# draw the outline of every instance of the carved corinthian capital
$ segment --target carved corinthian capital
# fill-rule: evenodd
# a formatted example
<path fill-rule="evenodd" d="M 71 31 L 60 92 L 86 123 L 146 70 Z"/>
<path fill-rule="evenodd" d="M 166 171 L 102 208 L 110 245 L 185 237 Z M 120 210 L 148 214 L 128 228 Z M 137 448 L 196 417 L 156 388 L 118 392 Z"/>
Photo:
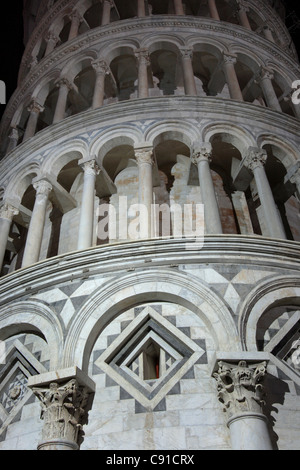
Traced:
<path fill-rule="evenodd" d="M 79 163 L 85 174 L 89 175 L 96 176 L 99 174 L 100 174 L 101 170 L 97 164 L 96 160 L 94 159 L 90 159 L 92 160 L 81 160 Z"/>
<path fill-rule="evenodd" d="M 46 180 L 39 180 L 35 182 L 33 182 L 33 186 L 36 191 L 36 194 L 40 196 L 47 197 L 49 197 L 48 196 L 52 189 L 52 185 Z"/>
<path fill-rule="evenodd" d="M 212 159 L 212 147 L 210 143 L 197 143 L 196 145 L 195 143 L 192 152 L 192 163 L 196 164 L 196 165 L 201 161 L 207 161 L 210 163 Z"/>
<path fill-rule="evenodd" d="M 14 216 L 19 214 L 19 210 L 17 209 L 13 206 L 9 204 L 5 203 L 1 208 L 0 206 L 0 218 L 7 219 L 7 220 L 12 221 L 12 220 Z"/>
<path fill-rule="evenodd" d="M 146 148 L 144 149 L 136 149 L 135 152 L 135 157 L 137 161 L 138 165 L 144 164 L 148 164 L 153 165 L 154 163 L 153 153 L 153 149 L 151 148 Z"/>
<path fill-rule="evenodd" d="M 249 364 L 245 361 L 241 361 L 235 364 L 219 361 L 217 371 L 213 375 L 217 382 L 218 394 L 219 399 L 230 418 L 238 414 L 251 412 L 258 413 L 262 413 L 264 390 L 262 382 L 266 374 L 266 369 L 267 363 L 263 362 L 255 364 Z"/>
<path fill-rule="evenodd" d="M 257 167 L 261 167 L 265 165 L 267 159 L 267 155 L 266 151 L 258 148 L 252 147 L 250 147 L 243 161 L 244 166 L 245 166 L 252 171 Z"/>
<path fill-rule="evenodd" d="M 83 425 L 86 423 L 87 417 L 86 409 L 89 396 L 88 389 L 80 385 L 76 379 L 73 379 L 64 384 L 60 384 L 53 382 L 44 388 L 36 387 L 32 388 L 33 393 L 38 397 L 41 403 L 41 418 L 44 422 L 42 437 L 44 441 L 59 440 L 66 440 L 78 444 L 81 438 Z"/>

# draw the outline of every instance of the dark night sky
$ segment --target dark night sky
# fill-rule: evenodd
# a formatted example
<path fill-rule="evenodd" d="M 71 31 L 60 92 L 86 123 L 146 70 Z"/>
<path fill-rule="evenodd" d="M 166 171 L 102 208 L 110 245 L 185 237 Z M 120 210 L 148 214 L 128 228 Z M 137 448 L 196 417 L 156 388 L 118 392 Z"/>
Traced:
<path fill-rule="evenodd" d="M 0 62 L 1 66 L 0 75 L 0 79 L 6 83 L 7 97 L 7 103 L 17 86 L 17 79 L 19 67 L 24 50 L 23 39 L 23 17 L 22 13 L 23 7 L 23 0 L 3 0 L 1 6 L 1 13 L 2 25 L 0 31 Z M 292 36 L 300 55 L 300 25 L 297 30 L 294 26 L 293 16 L 290 16 L 288 20 L 288 26 L 292 28 Z M 295 1 L 291 0 L 283 0 L 288 11 L 297 11 L 300 23 L 300 9 L 299 0 Z M 6 106 L 0 104 L 0 119 Z"/>

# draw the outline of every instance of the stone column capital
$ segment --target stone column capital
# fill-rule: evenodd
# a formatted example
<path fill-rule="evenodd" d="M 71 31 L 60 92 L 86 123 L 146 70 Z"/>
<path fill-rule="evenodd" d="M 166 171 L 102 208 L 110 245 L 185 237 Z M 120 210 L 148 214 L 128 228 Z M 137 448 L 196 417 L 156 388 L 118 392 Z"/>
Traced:
<path fill-rule="evenodd" d="M 223 410 L 228 413 L 229 419 L 241 414 L 255 413 L 262 414 L 262 407 L 265 403 L 263 398 L 265 393 L 263 383 L 267 370 L 267 362 L 263 361 L 258 363 L 250 363 L 245 360 L 232 363 L 232 362 L 219 361 L 217 370 L 213 373 L 213 377 L 217 380 L 218 398 L 223 406 Z"/>
<path fill-rule="evenodd" d="M 238 9 L 238 11 L 242 11 L 249 12 L 249 7 L 246 1 L 244 0 L 236 0 Z"/>
<path fill-rule="evenodd" d="M 226 65 L 232 65 L 236 64 L 237 60 L 237 55 L 229 52 L 223 52 L 223 63 Z"/>
<path fill-rule="evenodd" d="M 68 15 L 70 20 L 74 22 L 78 22 L 76 23 L 79 24 L 81 20 L 82 22 L 82 17 L 81 13 L 77 10 L 74 10 Z"/>
<path fill-rule="evenodd" d="M 33 98 L 30 103 L 27 109 L 31 114 L 31 112 L 39 114 L 39 113 L 43 112 L 45 108 L 37 102 L 35 98 Z"/>
<path fill-rule="evenodd" d="M 85 174 L 90 175 L 97 176 L 101 171 L 101 170 L 96 161 L 96 159 L 92 159 L 88 160 L 81 160 L 79 161 L 79 165 L 83 170 Z"/>
<path fill-rule="evenodd" d="M 9 138 L 14 139 L 18 139 L 19 137 L 19 132 L 17 128 L 13 126 L 12 126 L 9 134 Z"/>
<path fill-rule="evenodd" d="M 197 164 L 202 161 L 206 161 L 210 163 L 212 159 L 212 147 L 210 143 L 194 143 L 192 151 L 192 155 L 191 160 L 192 158 L 192 163 Z"/>
<path fill-rule="evenodd" d="M 274 74 L 272 70 L 266 67 L 262 67 L 259 73 L 258 78 L 260 80 L 273 80 L 274 76 Z"/>
<path fill-rule="evenodd" d="M 52 189 L 53 189 L 51 184 L 46 180 L 44 179 L 39 180 L 33 181 L 33 186 L 36 191 L 36 195 L 45 196 L 43 197 L 48 197 Z"/>
<path fill-rule="evenodd" d="M 45 38 L 47 42 L 52 42 L 54 45 L 58 43 L 60 39 L 59 36 L 54 33 L 55 32 L 49 31 L 46 36 L 46 38 Z"/>
<path fill-rule="evenodd" d="M 110 73 L 110 69 L 105 60 L 103 59 L 96 59 L 91 62 L 92 67 L 93 67 L 97 74 L 102 75 L 107 75 Z"/>
<path fill-rule="evenodd" d="M 2 219 L 6 219 L 10 221 L 12 221 L 12 220 L 14 216 L 19 214 L 19 210 L 10 204 L 8 203 L 4 203 L 0 208 L 0 218 Z"/>
<path fill-rule="evenodd" d="M 114 6 L 114 1 L 112 0 L 102 0 L 103 5 L 104 4 L 108 4 L 110 7 L 111 8 L 115 7 Z"/>
<path fill-rule="evenodd" d="M 87 423 L 87 417 L 91 404 L 89 398 L 95 391 L 95 385 L 93 381 L 80 370 L 76 367 L 47 373 L 31 377 L 28 382 L 28 386 L 39 399 L 41 404 L 41 418 L 44 422 L 42 433 L 42 442 L 38 448 L 50 448 L 54 444 L 56 449 L 62 448 L 63 449 L 67 448 L 78 449 L 83 433 L 83 425 Z"/>
<path fill-rule="evenodd" d="M 144 49 L 146 48 L 142 49 L 136 49 L 135 51 L 135 55 L 139 62 L 141 64 L 148 65 L 146 66 L 150 65 L 150 58 L 148 49 Z"/>
<path fill-rule="evenodd" d="M 143 148 L 139 148 L 135 149 L 135 157 L 137 161 L 138 165 L 146 164 L 153 165 L 154 165 L 153 147 L 145 147 Z"/>
<path fill-rule="evenodd" d="M 56 86 L 60 88 L 62 88 L 64 87 L 70 90 L 73 89 L 73 83 L 65 77 L 61 77 L 63 78 L 58 79 L 56 83 Z"/>
<path fill-rule="evenodd" d="M 243 161 L 243 165 L 250 170 L 253 171 L 258 167 L 263 167 L 265 164 L 267 160 L 267 153 L 265 150 L 253 147 L 250 147 Z"/>
<path fill-rule="evenodd" d="M 182 59 L 189 59 L 191 60 L 193 56 L 193 48 L 189 47 L 182 47 L 181 49 L 180 47 L 180 52 Z"/>

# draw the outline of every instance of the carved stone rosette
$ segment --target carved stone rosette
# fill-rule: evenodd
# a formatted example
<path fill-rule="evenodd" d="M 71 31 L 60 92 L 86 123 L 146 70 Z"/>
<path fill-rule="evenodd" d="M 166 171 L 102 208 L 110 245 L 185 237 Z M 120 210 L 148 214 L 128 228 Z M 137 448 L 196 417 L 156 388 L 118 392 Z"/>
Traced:
<path fill-rule="evenodd" d="M 44 442 L 55 441 L 68 441 L 74 444 L 74 448 L 78 448 L 83 433 L 82 429 L 87 420 L 87 413 L 86 408 L 89 396 L 88 389 L 80 385 L 74 378 L 65 384 L 59 384 L 55 382 L 50 383 L 49 386 L 43 388 L 37 387 L 32 388 L 33 393 L 39 398 L 42 407 L 41 418 L 44 422 L 42 434 L 42 438 Z"/>
<path fill-rule="evenodd" d="M 262 383 L 266 373 L 266 362 L 262 362 L 257 364 L 249 364 L 245 361 L 240 361 L 236 364 L 228 363 L 221 361 L 218 364 L 218 370 L 213 375 L 217 382 L 218 397 L 223 406 L 224 411 L 228 413 L 229 419 L 237 415 L 244 413 L 262 413 L 262 407 L 264 404 L 264 388 Z"/>

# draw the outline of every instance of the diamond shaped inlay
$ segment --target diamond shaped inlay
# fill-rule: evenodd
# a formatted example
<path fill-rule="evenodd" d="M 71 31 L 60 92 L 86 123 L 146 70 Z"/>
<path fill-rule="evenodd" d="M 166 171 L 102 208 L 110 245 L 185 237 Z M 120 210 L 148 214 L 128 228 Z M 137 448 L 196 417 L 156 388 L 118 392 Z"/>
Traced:
<path fill-rule="evenodd" d="M 202 348 L 155 310 L 149 306 L 142 311 L 110 345 L 95 363 L 125 390 L 145 407 L 154 409 L 162 399 L 199 359 L 205 352 Z"/>

